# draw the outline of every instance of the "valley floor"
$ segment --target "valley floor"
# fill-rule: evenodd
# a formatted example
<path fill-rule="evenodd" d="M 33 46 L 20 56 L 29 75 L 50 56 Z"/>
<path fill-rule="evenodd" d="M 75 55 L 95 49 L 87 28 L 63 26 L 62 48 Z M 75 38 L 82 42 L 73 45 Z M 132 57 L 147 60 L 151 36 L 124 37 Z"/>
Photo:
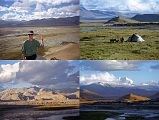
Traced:
<path fill-rule="evenodd" d="M 0 118 L 1 120 L 5 119 L 10 120 L 20 120 L 24 119 L 39 120 L 65 120 L 69 120 L 73 118 L 76 118 L 78 120 L 79 116 L 79 109 L 74 107 L 75 108 L 71 107 L 66 108 L 64 107 L 54 108 L 50 106 L 50 108 L 43 106 L 43 109 L 37 107 L 40 107 L 38 106 L 21 105 L 0 105 Z"/>
<path fill-rule="evenodd" d="M 127 103 L 109 102 L 101 102 L 103 103 L 97 102 L 99 103 L 87 104 L 82 104 L 81 107 L 81 113 L 80 111 L 81 120 L 89 120 L 87 119 L 96 120 L 151 120 L 158 120 L 159 118 L 159 103 L 148 102 L 138 103 Z"/>
<path fill-rule="evenodd" d="M 38 59 L 43 60 L 57 59 L 64 60 L 70 60 L 70 59 L 74 60 L 78 60 L 80 56 L 79 43 L 79 30 L 78 26 L 64 26 L 62 27 L 33 27 L 5 28 L 0 28 L 0 59 L 5 60 L 18 60 L 22 59 L 21 56 L 21 48 L 24 41 L 28 39 L 27 35 L 25 35 L 28 31 L 33 30 L 35 33 L 44 35 L 45 47 L 46 48 L 43 48 L 39 49 L 38 54 L 40 55 L 38 58 Z M 39 35 L 35 35 L 35 39 L 39 40 L 40 42 L 40 37 Z"/>

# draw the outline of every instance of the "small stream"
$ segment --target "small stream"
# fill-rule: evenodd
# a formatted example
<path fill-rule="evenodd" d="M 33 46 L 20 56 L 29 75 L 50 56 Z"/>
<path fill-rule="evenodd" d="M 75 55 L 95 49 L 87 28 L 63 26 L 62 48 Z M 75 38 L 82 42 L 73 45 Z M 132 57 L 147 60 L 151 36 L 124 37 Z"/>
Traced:
<path fill-rule="evenodd" d="M 148 28 L 141 27 L 137 27 L 123 26 L 99 26 L 95 27 L 81 27 L 80 30 L 83 31 L 95 31 L 105 29 L 138 29 L 151 30 L 159 30 L 159 28 L 157 27 L 146 27 Z"/>
<path fill-rule="evenodd" d="M 94 31 L 104 29 L 122 29 L 129 28 L 131 27 L 125 26 L 117 26 L 119 27 L 113 26 L 100 26 L 98 27 L 81 27 L 80 30 L 83 31 Z"/>
<path fill-rule="evenodd" d="M 75 116 L 79 116 L 79 113 L 74 113 L 76 114 L 68 114 L 58 115 L 54 115 L 47 117 L 37 119 L 40 120 L 64 120 L 63 117 L 68 117 L 69 116 L 74 117 Z"/>
<path fill-rule="evenodd" d="M 93 111 L 102 112 L 113 112 L 121 114 L 120 115 L 113 117 L 107 118 L 104 120 L 127 120 L 128 117 L 132 118 L 135 117 L 141 117 L 147 120 L 151 120 L 152 118 L 157 117 L 159 116 L 159 110 L 144 110 L 130 109 L 127 109 L 123 110 L 83 110 L 86 111 L 91 111 L 95 112 Z"/>

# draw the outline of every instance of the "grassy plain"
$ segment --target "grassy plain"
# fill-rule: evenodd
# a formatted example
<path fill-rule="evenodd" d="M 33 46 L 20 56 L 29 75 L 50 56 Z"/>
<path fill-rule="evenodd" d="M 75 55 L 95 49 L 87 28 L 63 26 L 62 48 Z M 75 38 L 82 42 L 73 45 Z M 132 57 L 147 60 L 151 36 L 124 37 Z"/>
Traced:
<path fill-rule="evenodd" d="M 93 23 L 91 27 L 91 24 L 81 24 L 81 28 L 80 35 L 81 35 L 80 42 L 81 55 L 81 59 L 94 60 L 143 60 L 158 60 L 159 58 L 159 30 L 152 28 L 158 28 L 155 26 L 145 26 L 118 28 L 104 27 L 99 24 L 95 24 Z M 115 43 L 110 43 L 110 39 L 119 39 L 123 37 L 125 41 L 134 33 L 136 33 L 142 36 L 145 41 L 145 42 L 127 42 L 119 43 L 121 42 Z M 86 29 L 93 29 L 91 30 L 84 30 Z"/>

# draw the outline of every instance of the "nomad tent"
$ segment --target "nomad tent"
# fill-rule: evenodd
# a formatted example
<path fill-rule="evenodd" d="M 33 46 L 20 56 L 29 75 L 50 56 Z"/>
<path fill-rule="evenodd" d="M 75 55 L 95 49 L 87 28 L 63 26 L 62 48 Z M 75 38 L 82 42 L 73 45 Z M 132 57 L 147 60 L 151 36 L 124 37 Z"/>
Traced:
<path fill-rule="evenodd" d="M 141 36 L 137 34 L 134 34 L 128 38 L 128 42 L 144 42 L 145 41 Z"/>

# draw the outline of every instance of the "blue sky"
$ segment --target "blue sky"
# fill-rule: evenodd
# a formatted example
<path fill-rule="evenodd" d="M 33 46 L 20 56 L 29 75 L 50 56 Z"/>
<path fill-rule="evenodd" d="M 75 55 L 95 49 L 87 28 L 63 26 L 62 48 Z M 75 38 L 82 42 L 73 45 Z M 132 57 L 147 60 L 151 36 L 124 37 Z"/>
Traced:
<path fill-rule="evenodd" d="M 159 83 L 159 75 L 158 77 L 159 69 L 159 61 L 93 61 L 83 61 L 82 63 L 81 61 L 81 66 L 80 71 L 81 69 L 80 75 L 82 79 L 81 82 L 81 84 L 89 84 L 99 82 L 111 83 L 116 84 L 128 84 L 134 82 L 132 83 L 137 85 L 146 84 L 150 84 Z M 123 79 L 125 78 L 126 76 L 128 80 Z"/>
<path fill-rule="evenodd" d="M 79 86 L 79 70 L 78 61 L 5 61 L 1 60 L 0 63 L 0 89 L 3 88 L 11 88 L 37 86 L 54 89 L 77 89 Z"/>
<path fill-rule="evenodd" d="M 79 0 L 1 0 L 0 3 L 0 19 L 7 20 L 31 20 L 35 19 L 52 18 L 61 18 L 68 17 L 79 16 Z"/>
<path fill-rule="evenodd" d="M 105 10 L 121 12 L 126 13 L 139 13 L 143 14 L 150 13 L 158 13 L 159 15 L 159 0 L 81 0 L 81 6 L 82 4 L 85 8 L 93 10 Z"/>
<path fill-rule="evenodd" d="M 91 61 L 87 60 L 83 61 L 5 61 L 1 60 L 0 63 L 0 88 L 3 87 L 7 88 L 14 87 L 18 87 L 39 86 L 57 89 L 60 88 L 60 89 L 65 88 L 76 88 L 78 87 L 79 77 L 79 63 L 80 65 L 80 83 L 83 84 L 88 84 L 100 82 L 111 84 L 124 85 L 128 85 L 132 84 L 139 85 L 155 85 L 153 84 L 159 85 L 159 75 L 158 77 L 159 69 L 159 61 L 124 61 L 111 60 L 101 61 Z"/>
<path fill-rule="evenodd" d="M 1 60 L 0 63 L 0 65 L 7 64 L 14 64 L 20 61 L 16 60 Z"/>

